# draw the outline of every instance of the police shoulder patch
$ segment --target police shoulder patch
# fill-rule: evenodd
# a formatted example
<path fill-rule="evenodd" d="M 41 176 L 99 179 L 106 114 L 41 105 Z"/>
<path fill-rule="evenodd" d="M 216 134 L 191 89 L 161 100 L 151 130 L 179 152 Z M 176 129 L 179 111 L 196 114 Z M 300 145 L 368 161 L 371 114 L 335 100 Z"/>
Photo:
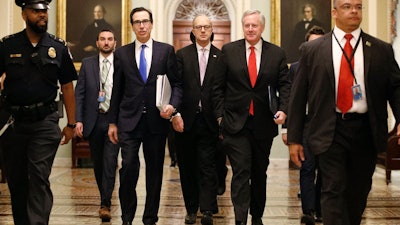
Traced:
<path fill-rule="evenodd" d="M 10 34 L 12 35 L 8 35 L 4 37 L 0 40 L 0 42 L 4 42 L 4 41 L 13 37 L 14 37 L 14 34 Z"/>
<path fill-rule="evenodd" d="M 65 46 L 67 46 L 67 42 L 60 38 L 59 38 L 52 34 L 48 34 L 51 36 L 49 37 L 60 43 L 64 45 Z"/>

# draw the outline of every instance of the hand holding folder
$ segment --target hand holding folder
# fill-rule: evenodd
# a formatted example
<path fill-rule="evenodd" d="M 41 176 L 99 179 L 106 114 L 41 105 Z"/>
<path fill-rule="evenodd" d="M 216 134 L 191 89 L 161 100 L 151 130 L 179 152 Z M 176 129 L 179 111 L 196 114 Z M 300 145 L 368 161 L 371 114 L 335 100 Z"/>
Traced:
<path fill-rule="evenodd" d="M 268 85 L 268 93 L 269 107 L 274 116 L 275 115 L 279 109 L 279 97 L 277 96 L 277 92 L 275 88 L 270 85 Z"/>
<path fill-rule="evenodd" d="M 166 74 L 162 75 L 157 75 L 156 88 L 156 107 L 161 111 L 159 112 L 163 111 L 164 106 L 169 104 L 170 99 L 171 95 L 171 88 L 170 83 Z"/>

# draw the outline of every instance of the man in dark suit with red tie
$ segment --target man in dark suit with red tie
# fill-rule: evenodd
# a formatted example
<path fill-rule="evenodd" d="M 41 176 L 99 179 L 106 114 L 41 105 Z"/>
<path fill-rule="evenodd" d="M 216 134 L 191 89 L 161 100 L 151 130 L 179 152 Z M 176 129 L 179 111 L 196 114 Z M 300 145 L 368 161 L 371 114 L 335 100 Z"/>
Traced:
<path fill-rule="evenodd" d="M 166 138 L 169 124 L 169 119 L 175 110 L 180 105 L 182 94 L 182 84 L 177 72 L 177 68 L 175 52 L 171 45 L 155 41 L 151 37 L 151 32 L 153 25 L 153 19 L 151 11 L 142 7 L 132 9 L 130 16 L 130 22 L 137 39 L 134 42 L 119 48 L 114 52 L 115 60 L 114 82 L 110 109 L 109 134 L 111 141 L 115 143 L 119 142 L 121 147 L 122 165 L 120 172 L 120 186 L 119 193 L 123 224 L 127 225 L 132 223 L 137 206 L 137 197 L 135 189 L 137 184 L 140 166 L 139 155 L 139 149 L 142 143 L 143 154 L 146 166 L 146 202 L 142 220 L 145 225 L 154 225 L 158 220 L 158 213 L 162 180 Z M 157 75 L 165 75 L 169 78 L 172 89 L 170 102 L 160 112 L 156 105 L 156 85 Z"/>
<path fill-rule="evenodd" d="M 118 155 L 119 151 L 119 146 L 110 142 L 108 135 L 108 112 L 113 82 L 113 75 L 114 59 L 113 54 L 116 44 L 115 36 L 112 30 L 103 29 L 99 32 L 96 43 L 98 49 L 100 53 L 83 59 L 75 91 L 76 103 L 76 134 L 82 138 L 88 138 L 90 145 L 91 158 L 93 162 L 94 172 L 100 194 L 101 204 L 100 202 L 99 217 L 104 221 L 109 221 L 111 218 L 110 210 L 112 193 L 114 189 Z"/>
<path fill-rule="evenodd" d="M 212 92 L 212 86 L 215 76 L 225 72 L 225 66 L 222 60 L 222 55 L 221 51 L 211 44 L 213 28 L 210 19 L 204 15 L 197 15 L 193 21 L 193 29 L 191 34 L 195 37 L 194 43 L 182 49 L 177 52 L 178 70 L 183 80 L 183 97 L 181 106 L 178 108 L 179 114 L 172 119 L 173 127 L 178 133 L 176 133 L 177 154 L 180 173 L 181 185 L 187 213 L 185 220 L 185 224 L 193 224 L 196 222 L 197 212 L 199 208 L 203 216 L 201 220 L 201 224 L 206 225 L 213 225 L 213 214 L 218 212 L 217 197 L 218 177 L 217 179 L 216 159 L 218 136 L 218 126 L 211 100 Z"/>
<path fill-rule="evenodd" d="M 324 225 L 356 225 L 360 224 L 372 183 L 372 178 L 375 168 L 378 152 L 386 150 L 388 129 L 387 120 L 387 101 L 391 104 L 397 125 L 400 118 L 400 70 L 395 60 L 392 46 L 363 32 L 360 27 L 363 7 L 362 0 L 334 0 L 332 14 L 336 24 L 333 31 L 324 36 L 304 45 L 303 52 L 293 85 L 290 99 L 288 119 L 288 140 L 291 159 L 299 167 L 304 158 L 302 142 L 305 127 L 307 130 L 307 142 L 309 150 L 319 158 L 319 167 L 322 177 L 322 188 L 321 203 Z M 400 124 L 396 128 L 400 133 Z"/>
<path fill-rule="evenodd" d="M 262 225 L 262 219 L 266 201 L 266 173 L 269 162 L 270 149 L 274 138 L 278 133 L 278 125 L 285 122 L 291 84 L 288 78 L 288 69 L 284 51 L 280 48 L 261 39 L 261 35 L 265 27 L 265 17 L 257 10 L 250 10 L 245 12 L 242 18 L 242 27 L 245 38 L 235 42 L 224 45 L 222 50 L 228 71 L 216 80 L 214 89 L 215 107 L 220 125 L 222 142 L 230 161 L 233 173 L 231 189 L 231 195 L 234 208 L 236 224 L 241 225 L 246 224 L 249 209 L 252 216 L 252 225 Z M 280 105 L 275 105 L 279 108 L 269 106 L 277 104 L 276 94 L 268 90 L 279 90 Z"/>

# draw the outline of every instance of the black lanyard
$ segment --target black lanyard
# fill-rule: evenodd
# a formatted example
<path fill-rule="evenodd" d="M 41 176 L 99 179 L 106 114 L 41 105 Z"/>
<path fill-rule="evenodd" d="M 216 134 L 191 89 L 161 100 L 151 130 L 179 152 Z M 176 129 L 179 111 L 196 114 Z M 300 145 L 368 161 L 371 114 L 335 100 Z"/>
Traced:
<path fill-rule="evenodd" d="M 356 51 L 360 42 L 362 33 L 363 33 L 361 29 L 361 31 L 360 34 L 357 40 L 355 47 L 353 49 L 351 56 L 349 57 L 344 50 L 334 32 L 333 30 L 332 33 L 335 39 L 342 51 L 343 55 L 344 55 L 347 62 L 349 66 L 356 84 L 357 84 L 357 82 L 351 62 L 353 59 Z"/>

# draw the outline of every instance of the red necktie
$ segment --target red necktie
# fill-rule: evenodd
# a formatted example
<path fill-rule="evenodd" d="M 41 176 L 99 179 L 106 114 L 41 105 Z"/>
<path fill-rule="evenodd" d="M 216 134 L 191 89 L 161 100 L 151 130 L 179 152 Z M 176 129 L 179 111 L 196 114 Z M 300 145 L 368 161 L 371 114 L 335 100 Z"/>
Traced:
<path fill-rule="evenodd" d="M 351 38 L 353 37 L 352 34 L 346 34 L 345 37 L 347 41 L 346 42 L 344 48 L 344 52 L 341 59 L 339 79 L 338 83 L 337 98 L 337 106 L 343 114 L 345 113 L 352 107 L 353 99 L 352 89 L 354 78 L 348 62 L 344 55 L 345 53 L 350 60 L 351 57 L 351 65 L 354 69 L 354 59 L 352 56 L 353 49 L 350 43 Z"/>
<path fill-rule="evenodd" d="M 257 76 L 257 74 L 256 57 L 254 49 L 254 46 L 251 46 L 250 49 L 251 51 L 249 57 L 248 64 L 248 68 L 250 80 L 252 86 L 253 88 L 256 82 Z M 254 107 L 253 100 L 251 100 L 250 104 L 249 113 L 250 115 L 254 115 Z"/>

